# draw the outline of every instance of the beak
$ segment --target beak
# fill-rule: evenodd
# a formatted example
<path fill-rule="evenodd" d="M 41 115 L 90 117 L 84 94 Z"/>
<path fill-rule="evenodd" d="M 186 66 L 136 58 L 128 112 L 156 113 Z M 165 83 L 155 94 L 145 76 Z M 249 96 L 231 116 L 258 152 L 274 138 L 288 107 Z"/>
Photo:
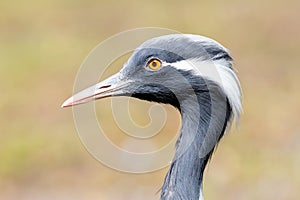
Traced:
<path fill-rule="evenodd" d="M 118 73 L 114 75 L 101 82 L 98 83 L 76 94 L 68 99 L 63 103 L 61 107 L 69 107 L 77 105 L 86 103 L 91 101 L 108 97 L 113 96 L 118 96 L 126 94 L 126 86 L 127 86 L 133 81 L 127 80 L 121 80 L 120 78 L 120 74 Z"/>

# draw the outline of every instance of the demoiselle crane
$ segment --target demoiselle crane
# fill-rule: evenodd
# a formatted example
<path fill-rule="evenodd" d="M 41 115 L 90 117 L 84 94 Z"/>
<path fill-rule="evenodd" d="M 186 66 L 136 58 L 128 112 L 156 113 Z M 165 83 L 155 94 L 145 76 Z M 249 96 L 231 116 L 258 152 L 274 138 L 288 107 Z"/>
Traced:
<path fill-rule="evenodd" d="M 171 34 L 150 39 L 139 46 L 134 52 L 118 73 L 75 95 L 64 102 L 62 107 L 68 107 L 112 96 L 127 96 L 149 101 L 172 105 L 180 111 L 182 119 L 182 123 L 179 136 L 176 145 L 176 151 L 163 185 L 161 195 L 161 200 L 192 200 L 203 199 L 202 190 L 203 174 L 208 161 L 221 138 L 230 127 L 232 121 L 237 120 L 242 110 L 241 99 L 242 95 L 239 81 L 233 68 L 233 60 L 227 49 L 214 40 L 202 36 L 189 34 Z"/>

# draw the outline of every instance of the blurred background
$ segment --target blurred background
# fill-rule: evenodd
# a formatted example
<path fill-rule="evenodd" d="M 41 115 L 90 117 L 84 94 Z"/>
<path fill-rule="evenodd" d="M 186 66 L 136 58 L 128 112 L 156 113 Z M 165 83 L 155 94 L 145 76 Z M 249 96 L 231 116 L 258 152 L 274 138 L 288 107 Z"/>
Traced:
<path fill-rule="evenodd" d="M 18 1 L 0 1 L 0 81 L 0 199 L 10 200 L 85 199 L 124 200 L 131 199 L 159 199 L 159 191 L 168 168 L 148 174 L 127 174 L 110 169 L 99 163 L 89 154 L 81 143 L 74 126 L 71 109 L 61 109 L 60 105 L 67 97 L 71 96 L 75 77 L 81 63 L 88 54 L 98 43 L 115 34 L 132 28 L 153 26 L 173 29 L 185 33 L 201 34 L 214 38 L 232 51 L 242 85 L 244 96 L 244 113 L 237 129 L 223 139 L 205 173 L 204 192 L 205 198 L 209 200 L 229 199 L 248 200 L 252 199 L 295 200 L 300 199 L 300 127 L 299 123 L 300 103 L 299 79 L 300 47 L 300 2 L 296 0 L 242 1 L 237 0 L 221 1 L 124 1 L 38 0 Z M 169 116 L 166 126 L 159 135 L 162 139 L 166 135 L 175 133 L 179 130 L 180 117 L 178 112 L 169 106 L 165 106 Z M 116 142 L 124 140 L 123 134 L 114 123 L 109 109 L 103 109 L 99 114 L 106 119 L 105 124 Z M 152 104 L 137 101 L 131 104 L 139 107 L 131 113 L 138 124 L 149 124 L 147 109 Z M 104 100 L 96 103 L 97 109 L 106 108 L 110 100 Z"/>

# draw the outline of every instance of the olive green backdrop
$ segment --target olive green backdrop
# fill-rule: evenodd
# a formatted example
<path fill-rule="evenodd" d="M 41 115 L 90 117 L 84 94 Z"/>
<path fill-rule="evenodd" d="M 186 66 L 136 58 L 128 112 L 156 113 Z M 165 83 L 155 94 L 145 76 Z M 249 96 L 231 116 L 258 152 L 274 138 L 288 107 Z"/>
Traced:
<path fill-rule="evenodd" d="M 300 2 L 296 0 L 272 1 L 255 0 L 251 1 L 232 0 L 224 1 L 120 1 L 38 0 L 20 1 L 0 1 L 0 199 L 44 200 L 53 199 L 95 199 L 114 200 L 141 199 L 150 200 L 159 198 L 159 191 L 167 169 L 142 175 L 126 174 L 107 168 L 92 158 L 81 143 L 74 126 L 71 109 L 61 109 L 60 104 L 71 95 L 75 77 L 81 63 L 90 51 L 100 42 L 118 32 L 134 28 L 151 26 L 169 28 L 185 33 L 194 33 L 208 36 L 218 40 L 231 50 L 242 86 L 244 95 L 244 113 L 237 128 L 223 139 L 205 173 L 204 192 L 206 199 L 211 200 L 227 199 L 248 200 L 256 199 L 289 200 L 298 200 L 300 196 L 300 127 L 299 122 L 300 104 L 299 79 L 300 49 L 300 14 L 299 10 Z M 106 122 L 107 132 L 111 132 L 113 140 L 117 142 L 123 139 L 122 133 L 113 122 L 110 109 L 105 109 L 111 100 L 107 99 L 96 103 L 97 113 L 108 117 Z M 151 104 L 133 100 L 132 105 L 136 105 L 140 109 L 132 109 L 133 118 L 140 124 L 148 124 L 149 116 L 145 113 Z M 171 124 L 180 122 L 178 112 L 169 106 L 165 106 L 170 116 L 161 137 L 168 133 L 176 133 L 179 127 Z"/>

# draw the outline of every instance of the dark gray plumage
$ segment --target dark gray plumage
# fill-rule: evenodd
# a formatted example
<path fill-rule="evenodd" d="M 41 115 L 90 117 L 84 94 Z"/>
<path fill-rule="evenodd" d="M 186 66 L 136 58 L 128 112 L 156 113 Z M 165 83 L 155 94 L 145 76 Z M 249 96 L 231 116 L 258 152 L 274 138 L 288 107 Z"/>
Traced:
<path fill-rule="evenodd" d="M 165 180 L 164 184 L 162 188 L 161 199 L 166 200 L 193 199 L 202 199 L 202 182 L 204 169 L 216 145 L 223 135 L 233 118 L 238 118 L 241 111 L 241 92 L 238 80 L 232 67 L 232 58 L 227 50 L 218 43 L 211 39 L 202 36 L 183 34 L 176 34 L 154 38 L 147 41 L 138 47 L 119 73 L 71 98 L 64 103 L 63 107 L 84 103 L 91 100 L 103 98 L 109 96 L 130 96 L 141 99 L 161 103 L 170 104 L 177 108 L 180 112 L 182 117 L 182 125 L 176 148 L 176 153 Z M 163 65 L 157 70 L 152 70 L 147 67 L 147 63 L 153 59 L 158 59 Z"/>

